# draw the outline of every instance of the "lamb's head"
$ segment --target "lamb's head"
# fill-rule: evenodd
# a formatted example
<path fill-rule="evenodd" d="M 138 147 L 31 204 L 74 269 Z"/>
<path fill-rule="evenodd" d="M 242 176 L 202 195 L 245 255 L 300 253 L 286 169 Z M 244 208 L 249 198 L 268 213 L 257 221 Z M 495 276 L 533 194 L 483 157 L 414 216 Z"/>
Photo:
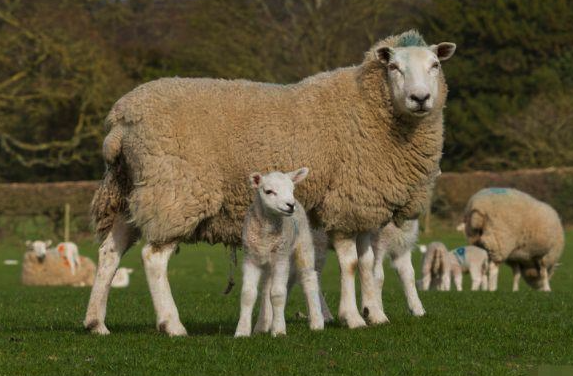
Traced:
<path fill-rule="evenodd" d="M 49 248 L 53 241 L 49 240 L 43 241 L 36 240 L 38 241 L 33 241 L 27 240 L 25 244 L 26 244 L 26 248 L 28 252 L 29 251 L 34 252 L 36 256 L 39 260 L 43 260 L 45 257 Z"/>
<path fill-rule="evenodd" d="M 273 215 L 290 216 L 294 213 L 296 204 L 294 196 L 294 186 L 304 180 L 309 172 L 308 168 L 304 167 L 294 171 L 286 173 L 278 172 L 273 172 L 263 175 L 257 172 L 250 175 L 249 180 L 252 188 L 257 191 L 257 195 L 265 212 Z"/>
<path fill-rule="evenodd" d="M 417 117 L 424 117 L 436 111 L 441 111 L 445 103 L 445 81 L 441 69 L 441 62 L 449 59 L 455 53 L 456 45 L 452 43 L 446 42 L 435 45 L 427 46 L 421 35 L 414 31 L 410 31 L 393 38 L 393 46 L 383 45 L 375 49 L 375 55 L 385 68 L 387 75 L 387 80 L 394 107 L 395 114 Z"/>

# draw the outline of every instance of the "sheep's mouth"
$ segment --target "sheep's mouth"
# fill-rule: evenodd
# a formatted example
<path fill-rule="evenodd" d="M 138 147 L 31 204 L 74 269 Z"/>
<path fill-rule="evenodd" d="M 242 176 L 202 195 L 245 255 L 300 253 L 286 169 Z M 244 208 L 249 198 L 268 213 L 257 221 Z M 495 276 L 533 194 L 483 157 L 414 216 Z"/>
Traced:
<path fill-rule="evenodd" d="M 429 112 L 430 111 L 425 108 L 419 108 L 417 109 L 412 111 L 412 113 L 416 116 L 421 117 L 426 116 Z"/>
<path fill-rule="evenodd" d="M 290 210 L 286 210 L 281 208 L 279 208 L 280 212 L 286 216 L 292 216 L 294 213 L 294 209 Z"/>

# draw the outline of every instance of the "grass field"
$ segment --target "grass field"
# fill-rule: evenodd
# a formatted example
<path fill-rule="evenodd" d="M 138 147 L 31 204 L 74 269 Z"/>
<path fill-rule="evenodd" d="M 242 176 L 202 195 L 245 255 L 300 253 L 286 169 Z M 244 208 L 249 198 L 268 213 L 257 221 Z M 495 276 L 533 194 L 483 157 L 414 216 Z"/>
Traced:
<path fill-rule="evenodd" d="M 409 316 L 397 277 L 386 264 L 387 280 L 384 291 L 385 309 L 392 323 L 386 325 L 356 330 L 346 329 L 336 322 L 331 324 L 322 333 L 310 333 L 304 320 L 296 318 L 296 312 L 305 310 L 300 287 L 295 290 L 287 306 L 287 337 L 274 339 L 266 335 L 237 340 L 233 336 L 239 309 L 239 284 L 228 297 L 223 295 L 229 265 L 222 246 L 197 245 L 183 246 L 180 253 L 172 259 L 169 274 L 172 288 L 182 320 L 191 335 L 186 338 L 169 338 L 156 332 L 153 310 L 140 260 L 140 246 L 131 250 L 121 264 L 135 268 L 130 287 L 112 291 L 108 308 L 107 325 L 113 334 L 104 338 L 85 333 L 81 324 L 89 295 L 89 288 L 33 288 L 21 286 L 19 280 L 20 266 L 0 266 L 0 375 L 263 375 L 317 375 L 321 374 L 370 375 L 484 375 L 573 374 L 573 247 L 570 241 L 559 268 L 552 281 L 553 293 L 533 292 L 523 282 L 519 293 L 510 293 L 511 279 L 509 267 L 502 267 L 499 292 L 424 292 L 420 294 L 427 311 L 427 317 L 417 318 Z M 336 313 L 339 297 L 338 267 L 335 255 L 330 253 L 322 286 L 332 311 Z M 0 242 L 0 260 L 11 258 L 21 259 L 23 245 L 7 239 Z M 443 231 L 421 241 L 441 239 L 450 247 L 464 244 L 460 233 Z M 80 252 L 95 258 L 97 245 L 91 242 L 80 243 Z M 418 273 L 421 254 L 414 254 L 415 268 Z M 546 367 L 538 372 L 540 365 L 569 366 L 556 368 Z M 466 275 L 463 288 L 468 289 L 469 279 Z M 568 231 L 568 239 L 573 239 L 573 231 Z"/>

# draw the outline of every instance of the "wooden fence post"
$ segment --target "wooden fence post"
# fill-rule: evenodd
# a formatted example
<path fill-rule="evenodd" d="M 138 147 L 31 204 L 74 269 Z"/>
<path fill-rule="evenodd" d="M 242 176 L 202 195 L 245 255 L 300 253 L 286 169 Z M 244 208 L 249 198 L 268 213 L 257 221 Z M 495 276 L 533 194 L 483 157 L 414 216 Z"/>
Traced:
<path fill-rule="evenodd" d="M 66 203 L 65 206 L 65 215 L 64 222 L 65 220 L 64 227 L 64 240 L 65 242 L 69 242 L 70 227 L 70 204 Z"/>

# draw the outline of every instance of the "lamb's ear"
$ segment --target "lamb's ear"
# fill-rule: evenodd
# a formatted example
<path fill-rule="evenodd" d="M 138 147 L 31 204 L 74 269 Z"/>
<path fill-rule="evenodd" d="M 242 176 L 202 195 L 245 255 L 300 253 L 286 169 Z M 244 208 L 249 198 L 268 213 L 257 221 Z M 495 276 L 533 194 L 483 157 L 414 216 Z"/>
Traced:
<path fill-rule="evenodd" d="M 447 60 L 453 56 L 456 50 L 456 44 L 448 42 L 444 42 L 442 43 L 438 43 L 440 44 L 430 46 L 431 51 L 434 52 L 440 61 L 444 61 Z"/>
<path fill-rule="evenodd" d="M 260 173 L 256 172 L 254 173 L 252 173 L 249 177 L 249 181 L 253 189 L 256 189 L 260 187 L 262 180 L 262 176 Z"/>
<path fill-rule="evenodd" d="M 50 247 L 52 243 L 52 240 L 46 240 L 45 242 L 45 246 L 48 247 Z"/>
<path fill-rule="evenodd" d="M 291 172 L 288 173 L 289 176 L 293 182 L 293 183 L 297 184 L 304 180 L 307 176 L 309 172 L 309 168 L 303 167 L 295 171 Z"/>
<path fill-rule="evenodd" d="M 384 64 L 388 64 L 391 58 L 394 53 L 394 50 L 390 47 L 382 47 L 376 50 L 376 55 L 379 60 Z"/>

